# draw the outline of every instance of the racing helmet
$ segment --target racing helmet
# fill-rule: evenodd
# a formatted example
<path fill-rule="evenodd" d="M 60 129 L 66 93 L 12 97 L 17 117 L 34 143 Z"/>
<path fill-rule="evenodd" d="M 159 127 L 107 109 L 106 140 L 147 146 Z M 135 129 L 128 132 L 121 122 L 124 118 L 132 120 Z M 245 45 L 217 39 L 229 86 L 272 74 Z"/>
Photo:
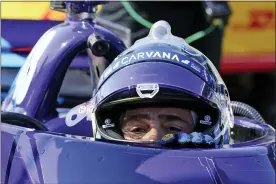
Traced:
<path fill-rule="evenodd" d="M 152 27 L 147 37 L 138 40 L 129 48 L 116 57 L 114 61 L 107 67 L 100 78 L 91 100 L 92 110 L 92 121 L 93 133 L 95 138 L 116 141 L 123 141 L 130 142 L 123 138 L 120 126 L 122 119 L 122 113 L 131 108 L 158 106 L 164 107 L 175 107 L 189 109 L 194 114 L 193 119 L 195 124 L 193 132 L 201 132 L 212 137 L 217 145 L 229 144 L 230 130 L 233 126 L 233 113 L 231 108 L 229 94 L 224 82 L 216 69 L 212 63 L 206 56 L 196 49 L 187 44 L 184 40 L 171 34 L 171 26 L 165 21 L 157 21 Z"/>

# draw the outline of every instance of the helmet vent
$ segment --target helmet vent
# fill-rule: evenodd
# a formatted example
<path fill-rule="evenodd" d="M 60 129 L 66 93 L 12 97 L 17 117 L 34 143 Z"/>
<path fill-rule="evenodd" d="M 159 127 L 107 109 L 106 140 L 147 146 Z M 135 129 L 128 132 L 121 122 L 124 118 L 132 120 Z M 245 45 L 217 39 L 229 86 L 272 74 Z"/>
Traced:
<path fill-rule="evenodd" d="M 140 98 L 153 98 L 159 91 L 159 85 L 155 83 L 145 83 L 143 84 L 138 84 L 136 87 L 136 91 Z"/>

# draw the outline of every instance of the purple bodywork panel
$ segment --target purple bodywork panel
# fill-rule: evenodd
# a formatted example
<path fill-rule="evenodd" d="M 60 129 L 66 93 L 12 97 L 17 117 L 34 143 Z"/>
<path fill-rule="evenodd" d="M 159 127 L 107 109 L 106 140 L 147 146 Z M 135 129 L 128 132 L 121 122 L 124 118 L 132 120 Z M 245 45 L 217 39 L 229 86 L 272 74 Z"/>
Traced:
<path fill-rule="evenodd" d="M 46 122 L 45 124 L 48 128 L 51 131 L 56 132 L 73 135 L 77 135 L 82 136 L 91 137 L 93 136 L 92 129 L 92 122 L 87 120 L 86 119 L 86 118 L 83 119 L 78 123 L 74 126 L 70 127 L 67 126 L 65 122 L 65 118 L 56 118 Z"/>

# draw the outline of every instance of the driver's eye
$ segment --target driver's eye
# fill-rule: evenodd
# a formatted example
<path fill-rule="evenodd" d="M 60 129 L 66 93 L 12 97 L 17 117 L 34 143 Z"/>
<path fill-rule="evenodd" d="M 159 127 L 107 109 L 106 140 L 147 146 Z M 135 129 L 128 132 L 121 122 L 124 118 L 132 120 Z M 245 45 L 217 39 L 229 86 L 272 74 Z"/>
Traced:
<path fill-rule="evenodd" d="M 176 133 L 182 131 L 182 129 L 177 127 L 170 127 L 168 128 L 169 132 L 174 133 Z"/>
<path fill-rule="evenodd" d="M 134 127 L 130 129 L 131 132 L 136 133 L 146 133 L 146 130 L 144 128 L 140 127 Z"/>

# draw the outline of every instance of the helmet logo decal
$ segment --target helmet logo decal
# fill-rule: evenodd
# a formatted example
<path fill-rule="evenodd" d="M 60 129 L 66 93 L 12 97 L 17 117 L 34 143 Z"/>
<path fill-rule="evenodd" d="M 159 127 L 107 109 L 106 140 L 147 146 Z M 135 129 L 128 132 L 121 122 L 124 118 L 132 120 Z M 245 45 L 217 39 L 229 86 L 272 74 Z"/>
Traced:
<path fill-rule="evenodd" d="M 200 59 L 191 57 L 189 54 L 181 53 L 180 52 L 168 51 L 167 49 L 161 48 L 159 49 L 152 49 L 145 51 L 140 51 L 135 52 L 135 49 L 131 52 L 125 54 L 120 57 L 115 61 L 110 64 L 107 69 L 103 72 L 102 76 L 99 80 L 99 85 L 100 85 L 114 73 L 119 70 L 125 67 L 126 66 L 136 63 L 141 63 L 145 61 L 149 61 L 153 60 L 155 62 L 170 62 L 174 64 L 176 64 L 193 72 L 194 72 L 201 78 L 208 83 L 212 83 L 209 71 L 203 64 L 203 62 L 201 62 L 202 58 Z"/>
<path fill-rule="evenodd" d="M 116 63 L 113 67 L 113 69 L 115 69 L 121 65 L 127 65 L 131 63 L 136 61 L 137 60 L 144 59 L 155 58 L 166 59 L 174 61 L 186 63 L 186 60 L 181 60 L 179 59 L 179 55 L 175 53 L 173 53 L 162 51 L 145 51 L 147 52 L 142 52 L 131 54 L 133 55 L 123 57 L 123 58 L 116 62 Z"/>
<path fill-rule="evenodd" d="M 155 83 L 144 83 L 142 84 L 137 84 L 136 89 L 136 91 L 140 98 L 153 98 L 159 91 L 159 85 Z"/>
<path fill-rule="evenodd" d="M 211 119 L 212 118 L 208 115 L 206 115 L 205 117 L 204 115 L 204 120 L 200 120 L 200 122 L 201 124 L 210 125 L 212 124 Z"/>
<path fill-rule="evenodd" d="M 135 51 L 133 54 L 124 56 L 122 58 L 115 60 L 117 61 L 113 63 L 103 72 L 104 78 L 107 78 L 111 73 L 120 68 L 133 63 L 137 62 L 141 60 L 151 59 L 155 59 L 157 58 L 165 60 L 170 60 L 170 61 L 182 63 L 182 64 L 187 65 L 191 62 L 185 58 L 181 58 L 183 57 L 177 53 L 164 51 L 151 50 L 153 51 L 148 51 L 135 53 Z"/>
<path fill-rule="evenodd" d="M 191 62 L 188 60 L 181 60 L 181 62 L 185 64 L 189 64 Z"/>
<path fill-rule="evenodd" d="M 73 108 L 66 114 L 65 119 L 65 123 L 68 127 L 72 127 L 76 125 L 80 122 L 86 117 L 87 118 L 85 119 L 90 121 L 90 117 L 88 116 L 92 113 L 93 109 L 93 106 L 88 102 L 81 104 Z"/>
<path fill-rule="evenodd" d="M 102 128 L 107 129 L 105 128 L 110 128 L 115 126 L 113 123 L 112 124 L 110 119 L 105 119 L 104 123 L 106 124 L 102 125 Z"/>

